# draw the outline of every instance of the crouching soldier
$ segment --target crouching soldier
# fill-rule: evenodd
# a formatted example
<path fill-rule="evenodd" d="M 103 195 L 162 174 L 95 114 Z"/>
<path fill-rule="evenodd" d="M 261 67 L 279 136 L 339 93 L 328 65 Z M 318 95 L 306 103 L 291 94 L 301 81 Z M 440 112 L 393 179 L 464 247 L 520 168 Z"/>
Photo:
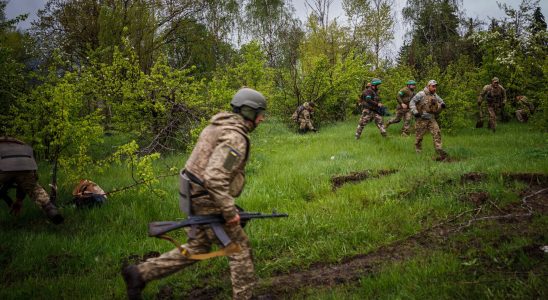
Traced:
<path fill-rule="evenodd" d="M 194 149 L 185 165 L 184 174 L 189 178 L 190 190 L 190 209 L 194 215 L 202 215 L 221 214 L 226 222 L 222 227 L 231 242 L 238 246 L 239 250 L 234 253 L 228 254 L 234 299 L 247 299 L 251 298 L 255 280 L 254 270 L 249 239 L 240 224 L 240 219 L 234 198 L 240 195 L 244 184 L 244 170 L 249 154 L 249 140 L 248 133 L 255 129 L 264 119 L 264 112 L 266 108 L 266 101 L 262 94 L 252 89 L 242 88 L 234 96 L 231 102 L 233 113 L 222 112 L 212 117 L 210 125 L 203 130 Z M 195 263 L 198 256 L 209 252 L 213 244 L 217 244 L 221 241 L 217 237 L 214 228 L 209 225 L 195 225 L 188 233 L 187 243 L 181 246 L 182 251 L 177 248 L 158 257 L 149 259 L 140 264 L 127 266 L 122 271 L 129 299 L 140 299 L 142 290 L 149 281 L 165 277 Z"/>
<path fill-rule="evenodd" d="M 516 105 L 517 109 L 515 112 L 516 117 L 518 121 L 523 123 L 527 122 L 529 118 L 532 114 L 534 110 L 534 106 L 528 100 L 526 96 L 516 96 Z"/>
<path fill-rule="evenodd" d="M 13 214 L 18 215 L 22 206 L 22 202 L 26 194 L 29 195 L 35 203 L 39 205 L 49 219 L 55 224 L 63 223 L 64 219 L 56 207 L 51 201 L 46 191 L 38 184 L 37 165 L 34 158 L 33 149 L 28 145 L 14 138 L 4 136 L 0 138 L 0 185 L 5 186 L 9 186 L 15 184 L 17 188 L 16 197 L 16 201 L 12 204 L 11 211 Z"/>
<path fill-rule="evenodd" d="M 299 133 L 306 133 L 307 131 L 311 131 L 315 132 L 317 131 L 313 125 L 312 120 L 312 115 L 314 112 L 315 106 L 315 102 L 305 102 L 304 104 L 299 106 L 295 112 L 293 113 L 292 118 L 298 124 L 299 128 Z"/>
<path fill-rule="evenodd" d="M 426 88 L 415 95 L 410 102 L 410 108 L 413 114 L 416 118 L 416 122 L 415 126 L 416 130 L 416 134 L 415 149 L 417 153 L 420 153 L 422 149 L 422 140 L 427 131 L 430 131 L 432 135 L 435 149 L 439 156 L 437 160 L 445 160 L 447 157 L 447 153 L 442 148 L 441 132 L 435 117 L 445 108 L 445 102 L 436 94 L 437 86 L 437 82 L 434 80 L 430 80 Z"/>

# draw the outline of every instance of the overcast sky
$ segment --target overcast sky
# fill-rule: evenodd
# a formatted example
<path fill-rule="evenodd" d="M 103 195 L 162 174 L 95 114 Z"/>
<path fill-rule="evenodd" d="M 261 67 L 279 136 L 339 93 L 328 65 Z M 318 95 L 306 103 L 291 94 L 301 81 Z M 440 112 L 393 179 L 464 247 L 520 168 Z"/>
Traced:
<path fill-rule="evenodd" d="M 497 2 L 506 3 L 517 9 L 521 0 L 463 0 L 463 7 L 465 14 L 469 17 L 478 18 L 487 22 L 489 21 L 489 18 L 499 18 L 503 16 L 503 12 L 497 7 Z M 36 19 L 36 14 L 39 9 L 43 8 L 47 0 L 9 0 L 6 10 L 6 15 L 8 19 L 14 18 L 18 15 L 28 13 L 29 17 L 27 20 L 18 24 L 18 29 L 26 29 L 30 27 L 30 22 Z M 397 14 L 398 21 L 395 28 L 396 32 L 394 41 L 392 55 L 396 53 L 403 43 L 404 37 L 406 30 L 401 21 L 401 11 L 407 0 L 395 0 L 395 10 Z M 330 20 L 336 19 L 342 23 L 347 22 L 342 7 L 342 0 L 335 0 L 330 8 Z M 294 6 L 298 17 L 305 22 L 307 15 L 312 11 L 306 5 L 304 0 L 292 0 Z M 542 0 L 540 2 L 542 12 L 547 18 L 548 6 L 548 1 Z"/>

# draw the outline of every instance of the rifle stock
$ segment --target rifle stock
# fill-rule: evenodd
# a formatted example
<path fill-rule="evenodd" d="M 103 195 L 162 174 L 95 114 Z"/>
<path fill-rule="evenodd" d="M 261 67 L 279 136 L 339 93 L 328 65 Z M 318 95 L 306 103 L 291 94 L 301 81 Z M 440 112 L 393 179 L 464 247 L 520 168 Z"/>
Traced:
<path fill-rule="evenodd" d="M 184 220 L 180 221 L 164 221 L 152 222 L 148 224 L 148 235 L 151 237 L 157 237 L 174 230 L 184 227 L 188 227 L 194 225 L 204 225 L 216 223 L 226 223 L 222 215 L 206 215 L 204 216 L 191 216 Z M 282 213 L 263 214 L 258 212 L 239 212 L 241 222 L 245 222 L 252 219 L 273 218 L 288 217 L 288 214 Z"/>

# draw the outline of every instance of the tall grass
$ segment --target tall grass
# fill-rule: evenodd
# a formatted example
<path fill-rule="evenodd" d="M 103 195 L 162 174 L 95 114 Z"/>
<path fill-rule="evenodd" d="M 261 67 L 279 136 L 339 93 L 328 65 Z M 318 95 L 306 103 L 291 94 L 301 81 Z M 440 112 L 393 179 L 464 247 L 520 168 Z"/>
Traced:
<path fill-rule="evenodd" d="M 406 237 L 442 219 L 468 209 L 467 204 L 457 200 L 467 188 L 457 184 L 461 175 L 471 171 L 488 173 L 490 181 L 473 188 L 488 190 L 497 197 L 494 201 L 513 200 L 515 195 L 505 196 L 502 190 L 501 172 L 548 172 L 547 135 L 536 131 L 524 124 L 502 124 L 495 135 L 486 130 L 470 129 L 443 136 L 444 147 L 456 161 L 451 163 L 442 163 L 432 160 L 434 153 L 430 135 L 425 136 L 422 155 L 414 152 L 414 137 L 400 138 L 398 125 L 390 127 L 389 138 L 383 139 L 373 125 L 367 126 L 360 140 L 353 139 L 357 119 L 323 128 L 319 134 L 298 135 L 276 121 L 267 121 L 251 135 L 252 153 L 247 169 L 247 185 L 238 203 L 248 210 L 267 212 L 275 210 L 291 215 L 285 219 L 254 221 L 245 228 L 252 242 L 258 276 L 263 278 L 275 273 L 305 267 L 316 262 L 335 262 L 349 256 L 374 250 L 380 246 Z M 146 226 L 149 221 L 170 220 L 183 217 L 177 208 L 177 177 L 167 177 L 153 188 L 165 191 L 159 194 L 134 189 L 124 193 L 113 194 L 104 206 L 91 209 L 75 209 L 67 198 L 61 200 L 66 223 L 60 226 L 49 224 L 36 206 L 27 201 L 20 218 L 9 216 L 5 208 L 0 213 L 0 239 L 1 299 L 120 299 L 125 297 L 124 285 L 119 272 L 122 261 L 131 254 L 142 255 L 150 251 L 166 252 L 174 247 L 165 241 L 147 237 Z M 152 299 L 166 283 L 174 286 L 175 296 L 181 296 L 195 285 L 205 283 L 221 288 L 225 298 L 230 296 L 227 262 L 222 258 L 201 262 L 184 271 L 150 284 L 145 291 L 145 296 Z M 391 175 L 347 184 L 333 191 L 330 177 L 358 171 L 383 169 L 399 170 Z M 107 172 L 90 178 L 106 190 L 132 183 L 126 167 L 114 166 Z M 368 281 L 367 277 L 354 295 L 374 291 L 379 298 L 405 297 L 422 291 L 404 289 L 393 292 Z M 174 165 L 183 167 L 187 154 L 164 157 L 157 168 Z M 447 263 L 450 270 L 454 257 L 446 258 L 440 254 L 433 259 L 432 272 L 444 272 L 435 268 Z M 387 276 L 397 276 L 400 266 L 389 266 Z M 403 280 L 417 284 L 423 279 L 411 277 Z M 45 173 L 42 184 L 46 185 L 47 177 Z M 412 261 L 407 268 L 415 268 Z M 184 239 L 182 232 L 177 237 Z"/>

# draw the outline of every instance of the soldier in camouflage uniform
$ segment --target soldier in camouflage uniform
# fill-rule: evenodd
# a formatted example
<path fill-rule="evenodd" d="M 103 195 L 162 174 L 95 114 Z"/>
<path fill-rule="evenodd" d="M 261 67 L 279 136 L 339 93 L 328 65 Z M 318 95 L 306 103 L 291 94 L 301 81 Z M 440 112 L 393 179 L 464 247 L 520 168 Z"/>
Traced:
<path fill-rule="evenodd" d="M 11 211 L 14 215 L 18 215 L 21 209 L 23 200 L 25 195 L 29 195 L 37 205 L 39 205 L 49 219 L 55 224 L 63 223 L 64 219 L 60 214 L 54 204 L 50 202 L 50 199 L 46 191 L 38 184 L 37 165 L 34 158 L 33 149 L 28 145 L 14 138 L 4 136 L 0 138 L 0 184 L 3 190 L 6 185 L 8 187 L 15 184 L 17 188 L 16 197 L 16 201 L 12 204 Z"/>
<path fill-rule="evenodd" d="M 228 255 L 234 299 L 247 299 L 251 298 L 255 280 L 254 270 L 249 239 L 240 224 L 240 218 L 234 200 L 242 191 L 244 184 L 244 170 L 249 154 L 249 133 L 263 121 L 266 102 L 263 94 L 248 88 L 242 88 L 236 93 L 231 102 L 234 113 L 222 112 L 212 117 L 210 124 L 203 130 L 193 151 L 186 163 L 184 172 L 191 180 L 191 207 L 194 215 L 222 214 L 226 222 L 223 227 L 231 241 L 240 247 L 241 251 Z M 126 284 L 129 299 L 140 299 L 142 290 L 149 281 L 165 277 L 195 263 L 190 256 L 209 252 L 213 244 L 219 244 L 219 240 L 209 225 L 200 225 L 187 232 L 189 237 L 186 244 L 182 245 L 183 252 L 177 248 L 158 257 L 149 259 L 140 264 L 127 266 L 122 271 Z"/>
<path fill-rule="evenodd" d="M 430 131 L 433 137 L 434 145 L 435 149 L 439 156 L 437 160 L 445 160 L 447 157 L 447 153 L 442 148 L 441 134 L 440 129 L 436 120 L 436 116 L 445 108 L 445 102 L 436 94 L 437 86 L 437 82 L 434 80 L 430 80 L 424 90 L 416 94 L 412 99 L 409 106 L 413 114 L 416 118 L 416 122 L 415 126 L 416 130 L 416 135 L 415 148 L 418 154 L 422 149 L 422 140 L 427 131 Z"/>
<path fill-rule="evenodd" d="M 523 123 L 527 122 L 534 109 L 534 106 L 528 100 L 526 96 L 516 96 L 516 105 L 517 109 L 515 112 L 516 117 L 518 121 Z"/>
<path fill-rule="evenodd" d="M 503 111 L 507 100 L 506 96 L 506 92 L 504 88 L 499 83 L 499 79 L 496 77 L 494 77 L 491 84 L 484 86 L 479 96 L 477 101 L 479 109 L 481 110 L 481 105 L 484 98 L 487 100 L 487 104 L 489 116 L 489 127 L 494 133 L 496 129 L 496 115 L 498 110 Z"/>
<path fill-rule="evenodd" d="M 299 133 L 306 133 L 307 131 L 311 131 L 315 132 L 317 131 L 313 125 L 311 118 L 311 117 L 314 112 L 315 107 L 315 103 L 313 102 L 305 102 L 302 107 L 299 107 L 296 112 L 295 111 L 296 115 L 297 122 L 299 125 Z"/>
<path fill-rule="evenodd" d="M 371 88 L 364 90 L 361 96 L 360 100 L 363 106 L 362 114 L 355 134 L 355 138 L 359 139 L 365 125 L 373 119 L 379 129 L 382 136 L 384 137 L 388 136 L 384 127 L 382 116 L 379 110 L 383 105 L 379 96 L 379 85 L 383 82 L 379 79 L 375 78 L 371 82 Z"/>
<path fill-rule="evenodd" d="M 410 123 L 412 115 L 408 105 L 410 101 L 415 95 L 414 91 L 416 86 L 416 82 L 414 80 L 410 80 L 406 83 L 406 87 L 403 88 L 398 92 L 397 97 L 398 104 L 396 110 L 396 116 L 392 119 L 388 121 L 385 127 L 388 128 L 392 124 L 399 123 L 403 118 L 404 124 L 401 132 L 402 136 L 409 136 Z"/>

